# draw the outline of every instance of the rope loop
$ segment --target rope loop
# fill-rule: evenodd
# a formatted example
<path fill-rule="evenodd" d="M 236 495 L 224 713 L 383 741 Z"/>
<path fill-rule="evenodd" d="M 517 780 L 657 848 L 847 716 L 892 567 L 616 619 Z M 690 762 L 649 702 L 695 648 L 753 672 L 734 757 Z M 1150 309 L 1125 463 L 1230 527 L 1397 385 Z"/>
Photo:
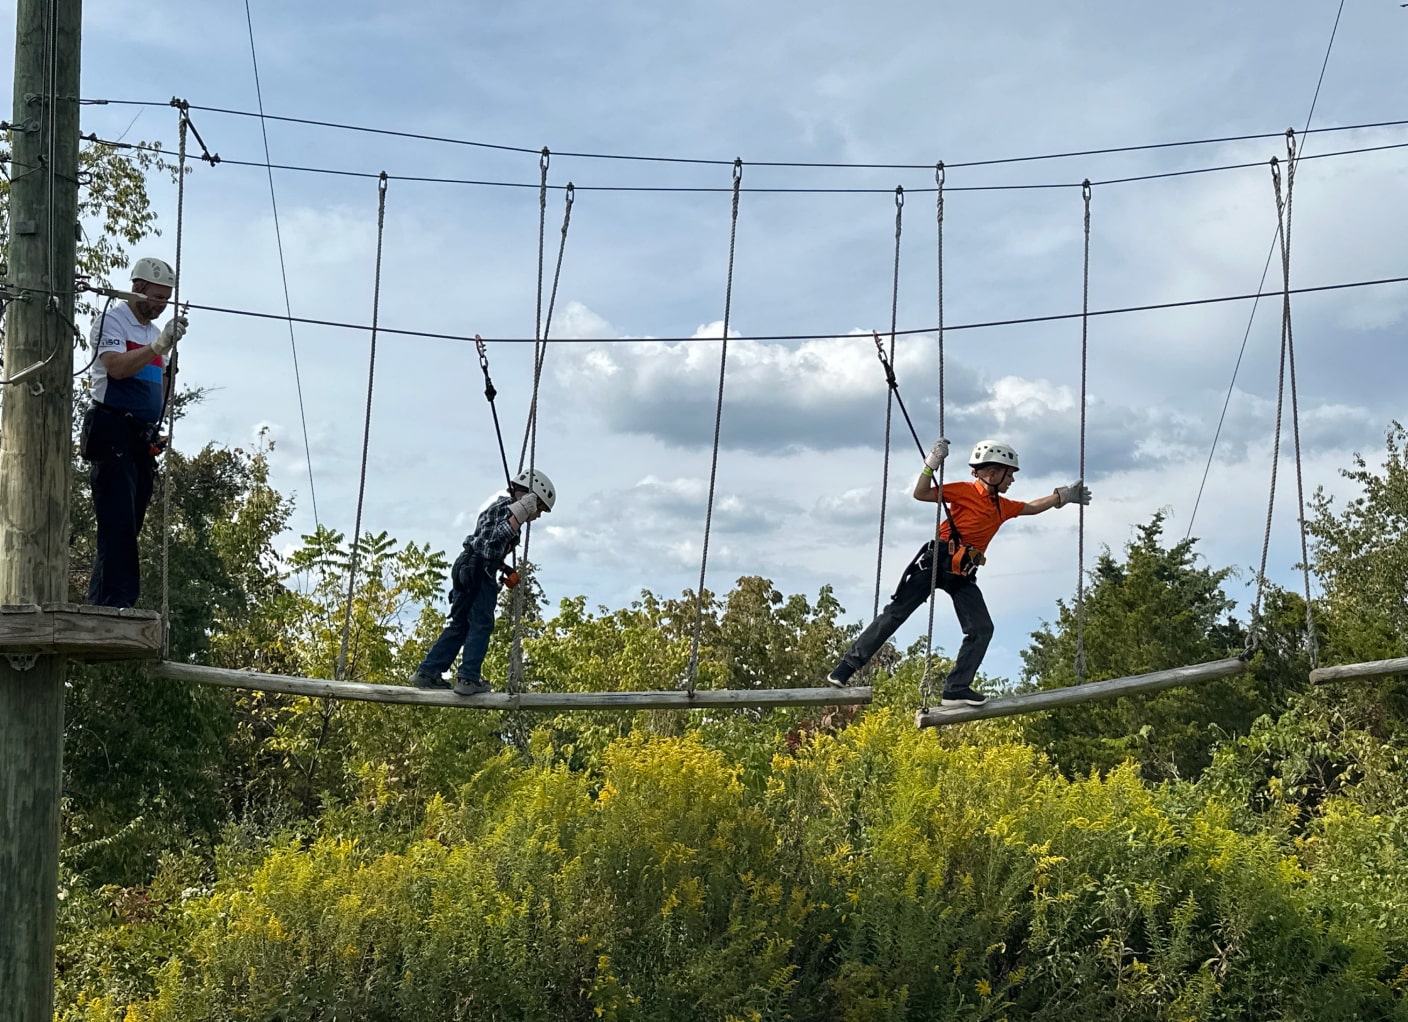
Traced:
<path fill-rule="evenodd" d="M 895 190 L 895 201 L 897 209 L 903 208 L 904 203 L 904 190 L 902 185 L 898 185 Z"/>
<path fill-rule="evenodd" d="M 566 184 L 564 193 L 565 197 L 565 204 L 569 211 L 575 200 L 575 185 L 570 181 Z M 566 233 L 566 224 L 564 223 L 563 233 Z"/>
<path fill-rule="evenodd" d="M 551 156 L 549 147 L 545 146 L 541 149 L 540 156 L 540 166 L 541 170 L 545 175 L 548 170 Z"/>
<path fill-rule="evenodd" d="M 935 165 L 935 183 L 941 190 L 945 182 L 945 165 L 943 161 L 938 161 Z"/>

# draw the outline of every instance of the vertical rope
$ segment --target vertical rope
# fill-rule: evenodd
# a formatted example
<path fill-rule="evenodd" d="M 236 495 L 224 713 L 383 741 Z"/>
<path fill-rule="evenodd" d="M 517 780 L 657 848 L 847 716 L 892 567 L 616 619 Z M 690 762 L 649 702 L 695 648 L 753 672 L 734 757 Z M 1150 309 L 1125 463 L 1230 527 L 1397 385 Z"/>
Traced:
<path fill-rule="evenodd" d="M 572 209 L 575 199 L 575 186 L 569 181 L 564 190 L 565 206 L 559 247 L 548 306 L 540 334 L 540 343 L 535 345 L 535 359 L 533 385 L 528 421 L 519 460 L 520 471 L 524 466 L 531 445 L 535 454 L 539 390 L 552 318 L 555 306 Z M 527 460 L 528 467 L 535 468 L 535 461 Z"/>
<path fill-rule="evenodd" d="M 876 573 L 872 617 L 878 616 L 882 589 L 883 558 L 889 475 L 892 419 L 894 403 L 894 387 L 887 389 L 880 511 Z M 895 342 L 897 326 L 897 310 L 904 192 L 901 185 L 895 188 L 895 241 L 893 265 L 892 308 L 888 365 L 893 366 L 895 355 Z"/>
<path fill-rule="evenodd" d="M 939 436 L 945 437 L 945 374 L 943 238 L 944 216 L 944 165 L 941 160 L 935 167 L 935 177 L 937 189 L 936 211 L 937 261 L 937 280 L 938 402 Z M 934 555 L 932 559 L 924 667 L 919 690 L 922 711 L 928 712 L 933 698 L 932 656 L 936 593 L 939 576 L 939 557 L 938 536 L 944 513 L 943 489 L 944 485 L 944 463 L 941 461 L 937 474 L 938 497 L 935 515 Z"/>
<path fill-rule="evenodd" d="M 1289 373 L 1291 408 L 1298 504 L 1297 520 L 1301 549 L 1301 561 L 1306 611 L 1307 639 L 1312 667 L 1318 666 L 1318 647 L 1310 585 L 1310 571 L 1305 520 L 1305 503 L 1298 407 L 1298 392 L 1293 340 L 1290 279 L 1292 205 L 1297 154 L 1294 129 L 1287 129 L 1286 140 L 1288 158 L 1284 212 L 1284 226 L 1280 233 L 1283 269 L 1283 312 L 1282 333 Z"/>
<path fill-rule="evenodd" d="M 701 637 L 708 552 L 716 484 L 725 378 L 737 229 L 743 162 L 740 158 L 736 158 L 733 167 L 732 206 L 724 317 L 723 322 L 719 378 L 704 537 L 702 549 L 700 577 L 696 599 L 696 617 L 686 678 L 686 688 L 690 696 L 694 694 L 697 678 L 700 642 Z"/>
<path fill-rule="evenodd" d="M 525 451 L 520 454 L 519 466 L 522 471 L 526 453 L 528 470 L 532 472 L 536 467 L 537 416 L 541 378 L 564 255 L 575 191 L 574 185 L 570 182 L 566 185 L 564 215 L 547 312 L 542 324 L 540 344 L 535 346 L 535 364 L 528 426 L 525 432 Z M 509 691 L 517 692 L 522 689 L 523 662 L 522 645 L 522 614 L 526 596 L 525 588 L 515 589 L 510 605 L 513 622 L 513 635 L 510 652 Z M 522 558 L 525 565 L 529 564 L 529 551 L 532 533 L 532 522 L 525 527 Z"/>
<path fill-rule="evenodd" d="M 363 511 L 371 424 L 382 265 L 386 200 L 388 177 L 384 170 L 380 175 L 378 185 L 378 207 L 377 240 L 367 393 L 357 501 L 349 569 L 348 587 L 340 649 L 335 676 L 337 680 L 344 680 L 347 665 L 352 612 L 360 547 L 360 534 Z"/>
<path fill-rule="evenodd" d="M 181 274 L 184 196 L 187 150 L 188 121 L 185 101 L 178 108 L 178 201 L 172 310 L 173 319 L 180 315 L 179 291 Z M 169 463 L 162 470 L 162 593 L 161 616 L 163 633 L 162 659 L 170 659 L 170 600 L 169 596 L 170 526 L 170 474 Z M 178 355 L 173 346 L 166 378 L 167 450 L 169 460 L 174 434 L 175 408 L 175 389 Z"/>
<path fill-rule="evenodd" d="M 316 527 L 320 528 L 321 524 L 316 497 L 316 491 L 305 407 L 290 295 L 273 172 L 272 160 L 262 97 L 262 89 L 249 0 L 245 0 L 245 9 L 256 95 L 276 241 L 293 366 L 296 392 L 299 404 L 300 421 L 310 488 L 310 501 Z"/>
<path fill-rule="evenodd" d="M 1089 295 L 1089 272 L 1091 225 L 1091 182 L 1087 179 L 1082 182 L 1084 243 L 1083 266 L 1083 293 L 1081 347 L 1079 453 L 1079 477 L 1084 483 L 1086 468 L 1086 431 L 1087 397 Z M 1085 505 L 1082 500 L 1078 505 L 1078 567 L 1076 609 L 1076 650 L 1074 664 L 1076 684 L 1084 683 L 1086 665 L 1085 660 L 1084 635 L 1085 612 L 1084 601 L 1084 563 Z"/>
<path fill-rule="evenodd" d="M 1255 650 L 1261 626 L 1261 611 L 1272 526 L 1278 470 L 1287 356 L 1284 311 L 1283 305 L 1283 333 L 1279 363 L 1270 484 L 1264 534 L 1253 605 L 1250 615 L 1246 648 L 1247 655 Z M 1283 221 L 1284 207 L 1279 161 L 1276 157 L 1271 157 L 1270 166 L 1278 217 L 1278 235 L 1281 239 L 1283 262 L 1288 258 L 1285 237 L 1287 232 Z"/>

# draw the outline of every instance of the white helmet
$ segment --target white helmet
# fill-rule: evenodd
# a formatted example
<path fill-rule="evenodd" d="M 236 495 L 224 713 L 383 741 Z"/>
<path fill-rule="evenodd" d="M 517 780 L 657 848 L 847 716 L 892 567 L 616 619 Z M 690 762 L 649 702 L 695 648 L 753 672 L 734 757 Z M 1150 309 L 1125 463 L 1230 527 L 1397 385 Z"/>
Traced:
<path fill-rule="evenodd" d="M 152 257 L 145 257 L 140 259 L 134 264 L 131 275 L 132 280 L 141 280 L 161 286 L 175 287 L 176 282 L 175 273 L 169 264 L 163 260 Z"/>
<path fill-rule="evenodd" d="M 1001 442 L 989 439 L 980 441 L 974 448 L 969 460 L 970 466 L 975 467 L 985 464 L 997 464 L 1007 466 L 1015 470 L 1019 468 L 1017 452 L 1010 446 Z"/>
<path fill-rule="evenodd" d="M 555 503 L 557 494 L 554 486 L 549 477 L 543 471 L 536 469 L 530 470 L 524 469 L 515 476 L 512 481 L 514 485 L 521 487 L 535 494 L 543 506 L 544 510 L 551 511 Z"/>

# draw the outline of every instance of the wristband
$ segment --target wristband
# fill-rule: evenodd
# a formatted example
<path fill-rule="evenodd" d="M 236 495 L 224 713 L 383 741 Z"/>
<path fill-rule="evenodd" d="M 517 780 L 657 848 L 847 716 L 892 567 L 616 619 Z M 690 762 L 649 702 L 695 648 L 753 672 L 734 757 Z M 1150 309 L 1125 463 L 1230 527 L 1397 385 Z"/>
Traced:
<path fill-rule="evenodd" d="M 921 470 L 922 475 L 930 476 L 930 477 L 934 476 L 934 470 L 930 468 L 926 463 Z"/>

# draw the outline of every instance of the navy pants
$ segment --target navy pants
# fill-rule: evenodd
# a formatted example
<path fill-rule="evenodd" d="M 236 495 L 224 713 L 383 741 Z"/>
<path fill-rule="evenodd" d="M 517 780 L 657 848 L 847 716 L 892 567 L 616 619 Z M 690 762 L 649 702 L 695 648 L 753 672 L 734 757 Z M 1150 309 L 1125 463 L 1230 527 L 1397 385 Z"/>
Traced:
<path fill-rule="evenodd" d="M 441 635 L 432 646 L 418 669 L 418 673 L 425 677 L 438 678 L 447 670 L 457 655 L 463 653 L 456 674 L 457 678 L 471 681 L 481 680 L 481 671 L 494 627 L 499 585 L 491 567 L 482 559 L 466 550 L 456 561 L 452 569 L 451 608 Z"/>
<path fill-rule="evenodd" d="M 140 559 L 138 538 L 154 489 L 157 462 L 150 450 L 149 426 L 96 405 L 84 430 L 84 455 L 90 459 L 90 479 L 97 531 L 96 553 L 88 591 L 88 602 L 95 606 L 134 607 L 140 591 Z"/>
<path fill-rule="evenodd" d="M 970 688 L 995 630 L 981 591 L 973 579 L 952 573 L 946 557 L 939 564 L 938 586 L 950 596 L 964 636 L 953 668 L 945 681 L 944 694 L 950 694 Z M 931 592 L 933 544 L 926 544 L 907 568 L 890 601 L 875 620 L 861 633 L 842 658 L 836 668 L 847 677 L 867 664 L 915 610 L 927 600 Z"/>

